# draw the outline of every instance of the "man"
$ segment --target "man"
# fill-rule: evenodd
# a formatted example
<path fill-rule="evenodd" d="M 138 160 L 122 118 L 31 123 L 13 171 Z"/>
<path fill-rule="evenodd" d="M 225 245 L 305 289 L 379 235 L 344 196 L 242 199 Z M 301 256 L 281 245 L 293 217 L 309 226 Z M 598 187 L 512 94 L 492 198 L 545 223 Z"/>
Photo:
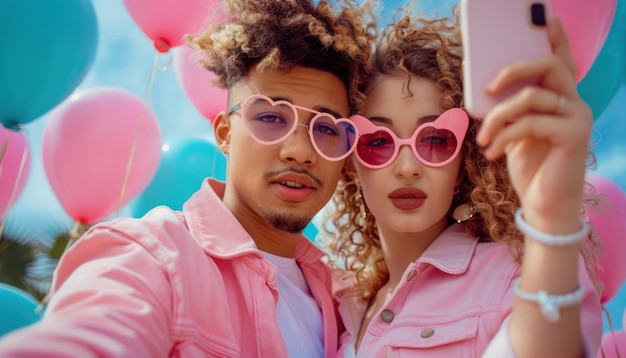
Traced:
<path fill-rule="evenodd" d="M 355 89 L 369 57 L 371 37 L 365 30 L 360 12 L 345 3 L 336 16 L 331 6 L 321 1 L 230 1 L 229 24 L 216 24 L 190 41 L 212 60 L 207 65 L 229 89 L 229 110 L 216 116 L 213 127 L 218 145 L 228 157 L 226 184 L 210 179 L 186 203 L 181 213 L 158 207 L 140 220 L 125 218 L 94 226 L 64 256 L 55 274 L 51 299 L 43 321 L 0 340 L 0 355 L 4 357 L 31 355 L 119 356 L 316 357 L 334 355 L 342 326 L 336 318 L 336 307 L 331 295 L 331 274 L 322 259 L 324 253 L 302 236 L 301 232 L 333 194 L 346 158 L 354 148 L 356 132 L 348 117 L 357 107 L 361 94 Z"/>

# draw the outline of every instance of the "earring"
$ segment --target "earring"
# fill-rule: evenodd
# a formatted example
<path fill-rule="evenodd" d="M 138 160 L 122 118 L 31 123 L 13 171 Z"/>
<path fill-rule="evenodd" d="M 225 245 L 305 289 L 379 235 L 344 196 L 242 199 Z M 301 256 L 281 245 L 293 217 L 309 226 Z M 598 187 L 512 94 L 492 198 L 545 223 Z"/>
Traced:
<path fill-rule="evenodd" d="M 463 222 L 473 217 L 474 213 L 474 207 L 466 203 L 462 204 L 461 204 L 455 208 L 451 216 L 455 220 L 459 223 Z"/>
<path fill-rule="evenodd" d="M 354 196 L 354 199 L 356 207 L 359 208 L 360 212 L 360 216 L 363 220 L 367 218 L 367 214 L 365 210 L 365 205 L 363 201 L 363 197 L 361 193 L 360 188 L 359 189 L 358 187 L 357 192 Z"/>

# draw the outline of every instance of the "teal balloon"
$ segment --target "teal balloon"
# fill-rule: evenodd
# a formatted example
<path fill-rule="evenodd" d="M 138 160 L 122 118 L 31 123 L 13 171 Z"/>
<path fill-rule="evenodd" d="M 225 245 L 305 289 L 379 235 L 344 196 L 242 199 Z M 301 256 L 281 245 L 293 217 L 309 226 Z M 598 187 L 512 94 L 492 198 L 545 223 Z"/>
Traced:
<path fill-rule="evenodd" d="M 208 177 L 212 177 L 224 181 L 226 177 L 226 158 L 216 145 L 202 138 L 184 138 L 165 145 L 162 154 L 158 169 L 150 184 L 128 206 L 133 217 L 140 217 L 155 207 L 161 205 L 167 206 L 174 210 L 181 210 L 184 202 L 196 191 L 200 188 L 204 179 Z"/>
<path fill-rule="evenodd" d="M 591 108 L 595 119 L 600 117 L 619 89 L 626 81 L 626 0 L 618 0 L 615 13 L 611 28 L 603 46 L 586 76 L 582 79 L 578 85 L 578 90 L 581 97 Z"/>
<path fill-rule="evenodd" d="M 304 232 L 303 230 L 303 235 L 312 242 L 317 244 L 315 240 L 316 236 L 318 235 L 319 231 L 315 225 L 311 222 L 306 226 Z"/>
<path fill-rule="evenodd" d="M 98 26 L 94 8 L 90 0 L 1 0 L 0 5 L 0 33 L 2 37 L 0 44 L 0 122 L 7 128 L 18 129 L 21 125 L 37 119 L 68 97 L 85 77 L 95 58 L 98 40 Z"/>
<path fill-rule="evenodd" d="M 38 321 L 41 317 L 36 311 L 39 303 L 36 299 L 26 292 L 13 286 L 4 283 L 0 283 L 0 337 L 12 331 L 22 328 Z"/>

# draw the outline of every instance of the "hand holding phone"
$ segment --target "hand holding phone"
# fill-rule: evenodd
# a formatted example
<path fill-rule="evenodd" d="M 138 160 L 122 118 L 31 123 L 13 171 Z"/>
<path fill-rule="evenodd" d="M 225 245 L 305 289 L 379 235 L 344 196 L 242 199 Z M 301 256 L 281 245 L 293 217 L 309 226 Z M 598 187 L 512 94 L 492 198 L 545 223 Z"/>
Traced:
<path fill-rule="evenodd" d="M 546 23 L 551 16 L 549 0 L 460 0 L 460 17 L 463 47 L 464 102 L 467 110 L 473 117 L 482 118 L 500 101 L 528 84 L 536 84 L 537 80 L 522 81 L 496 97 L 485 92 L 487 86 L 504 67 L 519 61 L 550 56 L 552 51 L 546 27 Z"/>

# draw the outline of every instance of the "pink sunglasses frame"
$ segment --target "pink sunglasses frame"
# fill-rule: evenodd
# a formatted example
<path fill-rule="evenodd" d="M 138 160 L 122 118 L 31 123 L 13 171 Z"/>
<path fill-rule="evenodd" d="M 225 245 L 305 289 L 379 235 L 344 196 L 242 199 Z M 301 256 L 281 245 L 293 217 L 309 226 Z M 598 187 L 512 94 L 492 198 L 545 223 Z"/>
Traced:
<path fill-rule="evenodd" d="M 357 150 L 355 148 L 355 155 L 361 164 L 372 169 L 378 169 L 383 168 L 393 163 L 399 154 L 399 148 L 404 145 L 410 146 L 415 157 L 422 163 L 428 166 L 435 167 L 441 167 L 453 161 L 459 154 L 465 138 L 469 125 L 469 116 L 463 109 L 457 108 L 452 108 L 440 115 L 435 121 L 424 123 L 417 128 L 409 138 L 403 139 L 399 138 L 393 131 L 386 127 L 382 126 L 377 126 L 365 117 L 358 115 L 353 115 L 350 118 L 356 125 L 361 136 L 382 131 L 389 134 L 394 141 L 394 152 L 390 158 L 384 163 L 377 165 L 370 164 L 361 158 Z M 454 134 L 457 141 L 457 145 L 453 154 L 446 160 L 439 163 L 435 163 L 428 161 L 421 157 L 416 148 L 415 144 L 418 134 L 424 129 L 429 127 L 440 129 L 448 129 Z M 358 140 L 355 147 L 358 147 Z"/>
<path fill-rule="evenodd" d="M 317 153 L 325 159 L 331 161 L 339 161 L 349 156 L 356 148 L 359 137 L 359 131 L 355 122 L 348 118 L 337 118 L 332 114 L 325 112 L 321 112 L 308 108 L 296 105 L 286 100 L 281 100 L 275 101 L 271 98 L 260 94 L 256 94 L 250 96 L 246 99 L 230 108 L 228 112 L 229 116 L 237 110 L 241 108 L 242 114 L 243 124 L 249 134 L 259 143 L 267 145 L 275 144 L 284 140 L 293 133 L 294 133 L 298 126 L 305 127 L 311 142 Z M 267 101 L 273 106 L 281 105 L 285 105 L 293 110 L 293 114 L 295 119 L 292 127 L 281 137 L 272 141 L 267 141 L 259 139 L 248 125 L 247 120 L 245 120 L 245 109 L 251 100 L 260 99 Z M 323 153 L 317 145 L 312 132 L 309 127 L 314 124 L 316 120 L 323 116 L 330 117 L 335 124 L 342 122 L 349 123 L 354 129 L 354 136 L 355 138 L 351 147 L 346 153 L 336 158 L 330 157 Z M 297 109 L 304 110 L 309 112 L 315 114 L 308 125 L 304 124 L 298 123 L 298 116 Z"/>

